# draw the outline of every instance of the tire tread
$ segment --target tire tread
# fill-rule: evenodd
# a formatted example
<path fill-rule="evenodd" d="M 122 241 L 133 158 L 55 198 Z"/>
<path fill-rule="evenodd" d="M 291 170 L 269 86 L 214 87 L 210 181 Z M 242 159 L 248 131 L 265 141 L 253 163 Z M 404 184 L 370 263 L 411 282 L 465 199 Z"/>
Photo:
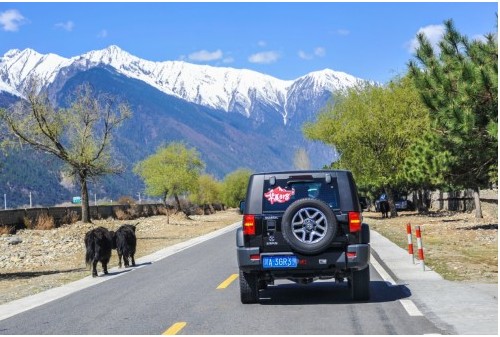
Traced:
<path fill-rule="evenodd" d="M 244 304 L 257 303 L 259 298 L 258 295 L 258 276 L 250 273 L 246 273 L 240 270 L 239 272 L 240 294 L 241 298 L 241 302 Z"/>

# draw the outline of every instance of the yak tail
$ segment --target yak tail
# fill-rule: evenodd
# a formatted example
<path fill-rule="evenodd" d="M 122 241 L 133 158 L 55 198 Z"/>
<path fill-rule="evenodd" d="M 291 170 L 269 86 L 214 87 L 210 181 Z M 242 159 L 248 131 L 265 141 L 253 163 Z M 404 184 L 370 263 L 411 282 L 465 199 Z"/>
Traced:
<path fill-rule="evenodd" d="M 86 234 L 85 239 L 86 252 L 85 259 L 86 265 L 90 265 L 92 262 L 94 258 L 95 254 L 95 244 L 96 238 L 94 233 L 93 231 Z"/>

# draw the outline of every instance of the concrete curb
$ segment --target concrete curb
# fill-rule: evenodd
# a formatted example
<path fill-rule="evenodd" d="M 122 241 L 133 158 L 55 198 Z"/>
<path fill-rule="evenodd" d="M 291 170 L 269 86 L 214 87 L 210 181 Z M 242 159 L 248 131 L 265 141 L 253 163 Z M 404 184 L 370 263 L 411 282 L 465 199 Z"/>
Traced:
<path fill-rule="evenodd" d="M 446 281 L 437 273 L 433 271 L 428 267 L 423 272 L 421 264 L 412 264 L 410 256 L 406 251 L 378 233 L 372 230 L 370 234 L 371 240 L 371 248 L 376 252 L 374 256 L 379 258 L 381 264 L 386 266 L 398 284 L 407 286 L 412 293 L 411 298 L 426 317 L 443 330 L 451 334 L 498 335 L 498 284 L 478 284 Z"/>

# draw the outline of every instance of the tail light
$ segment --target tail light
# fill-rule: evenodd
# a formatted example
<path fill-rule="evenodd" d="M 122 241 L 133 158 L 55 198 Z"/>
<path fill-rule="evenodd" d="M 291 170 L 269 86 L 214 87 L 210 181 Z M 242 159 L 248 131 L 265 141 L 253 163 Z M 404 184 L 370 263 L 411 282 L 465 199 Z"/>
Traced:
<path fill-rule="evenodd" d="M 358 232 L 361 230 L 361 224 L 362 222 L 361 217 L 361 213 L 359 212 L 348 212 L 349 230 L 351 233 Z"/>
<path fill-rule="evenodd" d="M 250 260 L 253 261 L 260 261 L 260 254 L 254 254 L 250 255 Z"/>
<path fill-rule="evenodd" d="M 246 235 L 255 235 L 255 216 L 253 215 L 244 215 L 243 220 L 243 234 Z"/>

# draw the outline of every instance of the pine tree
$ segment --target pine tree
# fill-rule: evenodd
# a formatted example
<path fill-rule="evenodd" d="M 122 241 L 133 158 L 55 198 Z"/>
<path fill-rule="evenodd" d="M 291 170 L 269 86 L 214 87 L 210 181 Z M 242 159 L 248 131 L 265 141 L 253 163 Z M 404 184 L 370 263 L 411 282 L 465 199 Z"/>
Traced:
<path fill-rule="evenodd" d="M 439 145 L 436 135 L 428 129 L 424 131 L 421 138 L 415 140 L 415 142 L 409 149 L 409 156 L 404 160 L 403 171 L 408 189 L 416 191 L 418 196 L 416 206 L 419 211 L 427 211 L 429 205 L 426 205 L 424 198 L 427 192 L 440 188 L 446 187 L 444 175 L 444 169 L 448 164 L 450 155 L 448 151 L 443 150 Z"/>
<path fill-rule="evenodd" d="M 458 188 L 470 188 L 474 190 L 476 210 L 476 217 L 482 217 L 479 199 L 479 189 L 490 184 L 492 176 L 496 180 L 497 163 L 498 97 L 498 49 L 496 37 L 490 34 L 485 37 L 485 41 L 477 40 L 471 41 L 455 29 L 451 19 L 445 22 L 445 34 L 439 45 L 440 53 L 436 54 L 427 38 L 422 33 L 417 36 L 420 45 L 416 52 L 417 62 L 410 61 L 409 66 L 410 72 L 425 104 L 430 109 L 433 132 L 436 138 L 435 150 L 448 154 L 447 163 L 443 170 L 444 179 L 451 185 Z"/>

